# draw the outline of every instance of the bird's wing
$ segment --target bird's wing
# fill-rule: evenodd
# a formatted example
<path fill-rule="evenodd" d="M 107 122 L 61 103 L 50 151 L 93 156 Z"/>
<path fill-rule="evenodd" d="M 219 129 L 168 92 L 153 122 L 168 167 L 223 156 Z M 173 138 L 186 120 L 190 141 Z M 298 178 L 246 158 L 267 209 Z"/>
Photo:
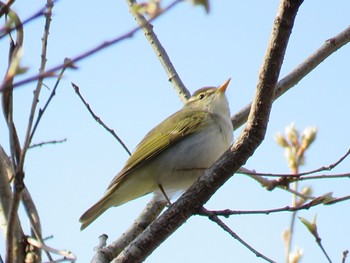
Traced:
<path fill-rule="evenodd" d="M 178 143 L 189 135 L 195 133 L 200 129 L 215 122 L 215 119 L 210 112 L 204 111 L 194 111 L 190 110 L 185 112 L 180 111 L 172 115 L 165 120 L 149 132 L 138 145 L 131 156 L 126 163 L 124 167 L 111 182 L 107 190 L 113 187 L 114 189 L 121 182 L 134 170 L 148 162 L 170 147 Z"/>

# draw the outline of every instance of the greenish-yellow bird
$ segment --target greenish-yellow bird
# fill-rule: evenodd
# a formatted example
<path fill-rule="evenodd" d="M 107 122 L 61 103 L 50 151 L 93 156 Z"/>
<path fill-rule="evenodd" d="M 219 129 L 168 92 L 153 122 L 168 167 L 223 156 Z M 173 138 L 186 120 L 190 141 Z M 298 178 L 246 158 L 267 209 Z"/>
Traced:
<path fill-rule="evenodd" d="M 208 87 L 197 90 L 181 109 L 166 119 L 150 131 L 138 145 L 122 169 L 113 179 L 101 199 L 84 213 L 80 218 L 81 230 L 85 228 L 110 207 L 117 206 L 152 192 L 160 199 L 170 200 L 174 194 L 189 188 L 195 181 L 208 168 L 229 148 L 233 138 L 233 127 L 231 122 L 229 107 L 225 92 L 231 79 L 219 87 Z"/>

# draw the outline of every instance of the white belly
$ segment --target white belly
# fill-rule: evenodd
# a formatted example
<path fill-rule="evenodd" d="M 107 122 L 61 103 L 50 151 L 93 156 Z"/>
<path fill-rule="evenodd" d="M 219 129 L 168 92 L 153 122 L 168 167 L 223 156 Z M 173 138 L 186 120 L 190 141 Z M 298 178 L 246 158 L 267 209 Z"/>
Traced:
<path fill-rule="evenodd" d="M 227 121 L 222 127 L 214 125 L 208 128 L 203 132 L 192 135 L 166 150 L 146 165 L 127 175 L 128 179 L 123 182 L 114 194 L 116 199 L 120 196 L 123 200 L 118 203 L 120 204 L 152 192 L 155 192 L 162 200 L 164 197 L 160 190 L 159 185 L 161 185 L 170 200 L 177 192 L 184 191 L 188 188 L 227 150 L 231 143 L 233 138 L 233 130 L 229 117 Z"/>
<path fill-rule="evenodd" d="M 166 151 L 159 156 L 152 166 L 153 171 L 157 171 L 157 184 L 161 184 L 167 193 L 169 199 L 176 191 L 185 190 L 193 184 L 197 179 L 200 176 L 227 150 L 231 143 L 233 135 L 232 130 L 222 132 L 219 127 L 213 126 L 210 130 L 190 136 L 171 148 L 170 150 Z"/>

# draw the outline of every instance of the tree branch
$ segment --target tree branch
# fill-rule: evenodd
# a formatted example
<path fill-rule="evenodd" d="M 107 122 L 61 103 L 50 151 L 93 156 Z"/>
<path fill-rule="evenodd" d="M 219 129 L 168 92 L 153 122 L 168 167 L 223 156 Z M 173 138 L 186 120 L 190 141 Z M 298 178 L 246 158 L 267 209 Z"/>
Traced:
<path fill-rule="evenodd" d="M 10 185 L 10 178 L 14 178 L 14 173 L 12 165 L 10 159 L 6 153 L 0 145 L 0 226 L 5 237 L 7 236 L 8 226 L 9 225 L 8 218 L 12 201 L 12 193 Z M 20 224 L 18 216 L 15 217 L 13 236 L 13 242 L 17 244 L 23 244 L 22 240 L 24 239 L 24 234 Z M 24 262 L 24 253 L 18 253 L 17 258 L 18 262 Z M 19 250 L 24 249 L 24 245 L 20 248 L 18 248 Z"/>
<path fill-rule="evenodd" d="M 22 26 L 23 26 L 28 23 L 44 15 L 45 15 L 46 6 L 44 7 L 43 7 L 32 15 L 26 19 L 22 21 Z M 0 28 L 0 40 L 4 37 L 6 36 L 13 31 L 17 30 L 18 29 L 18 25 L 16 25 L 13 27 L 8 26 L 10 25 L 6 25 Z"/>
<path fill-rule="evenodd" d="M 137 12 L 133 11 L 132 7 L 137 4 L 135 0 L 126 0 L 129 6 L 130 12 L 134 17 L 137 23 L 142 29 L 146 38 L 149 42 L 165 71 L 168 77 L 168 80 L 172 83 L 182 102 L 186 102 L 190 95 L 189 91 L 188 91 L 180 78 L 169 57 L 166 51 L 156 35 L 153 30 L 153 27 L 147 20 L 143 15 Z"/>
<path fill-rule="evenodd" d="M 275 100 L 278 98 L 295 85 L 303 78 L 308 74 L 332 54 L 345 45 L 350 42 L 350 26 L 338 34 L 333 37 L 329 39 L 318 49 L 300 64 L 291 72 L 277 83 L 276 87 L 275 96 Z M 246 122 L 251 107 L 251 103 L 250 103 L 238 112 L 231 118 L 233 123 L 234 129 L 238 128 Z"/>
<path fill-rule="evenodd" d="M 1 13 L 4 9 L 6 13 L 15 24 L 16 26 L 16 43 L 9 33 L 10 40 L 9 63 L 4 79 L 1 86 L 6 86 L 2 95 L 2 106 L 6 122 L 8 126 L 10 137 L 10 146 L 12 161 L 8 162 L 12 167 L 10 172 L 13 172 L 14 183 L 13 192 L 9 192 L 12 196 L 6 201 L 9 201 L 8 206 L 4 212 L 6 219 L 6 263 L 23 262 L 25 257 L 25 247 L 24 236 L 18 217 L 17 211 L 21 197 L 21 192 L 24 186 L 23 183 L 23 172 L 18 171 L 17 168 L 20 161 L 20 154 L 21 150 L 17 132 L 13 119 L 13 81 L 20 67 L 19 63 L 21 56 L 21 48 L 23 44 L 23 39 L 24 35 L 22 23 L 16 13 L 3 3 L 0 2 Z M 10 185 L 8 177 L 5 185 Z M 7 158 L 5 157 L 5 152 L 1 158 Z M 3 159 L 2 162 L 6 162 Z"/>
<path fill-rule="evenodd" d="M 131 226 L 128 229 L 121 237 L 108 246 L 103 248 L 99 249 L 92 259 L 91 263 L 105 263 L 110 262 L 114 258 L 138 236 L 144 231 L 146 227 L 150 225 L 159 215 L 164 208 L 167 202 L 163 201 L 160 201 L 154 196 Z"/>
<path fill-rule="evenodd" d="M 289 0 L 291 1 L 281 1 L 279 10 L 274 25 L 269 45 L 259 77 L 256 94 L 246 128 L 230 149 L 193 185 L 183 194 L 177 202 L 172 205 L 159 217 L 112 262 L 141 262 L 169 236 L 187 220 L 191 216 L 197 212 L 210 198 L 232 175 L 236 171 L 240 168 L 253 153 L 264 138 L 274 94 L 276 84 L 289 38 L 298 9 L 302 1 Z"/>
<path fill-rule="evenodd" d="M 37 74 L 39 75 L 32 76 L 17 82 L 13 84 L 14 89 L 15 88 L 42 78 L 53 76 L 54 73 L 64 67 L 71 67 L 75 69 L 74 64 L 88 57 L 89 57 L 98 52 L 124 40 L 133 37 L 135 33 L 139 31 L 142 27 L 137 26 L 126 33 L 106 41 L 91 49 L 73 58 L 69 61 L 58 65 L 49 69 L 44 72 Z M 168 11 L 179 3 L 184 0 L 176 0 L 171 3 L 164 9 L 162 14 Z M 0 86 L 0 92 L 6 89 L 6 85 Z M 159 17 L 159 15 L 149 20 L 149 23 Z"/>
<path fill-rule="evenodd" d="M 71 84 L 75 92 L 93 118 L 96 121 L 106 130 L 114 137 L 129 155 L 130 157 L 131 153 L 131 152 L 120 137 L 115 133 L 113 129 L 109 128 L 101 119 L 101 118 L 97 116 L 91 108 L 89 104 L 84 98 L 82 95 L 81 95 L 79 86 L 78 86 L 72 82 Z"/>
<path fill-rule="evenodd" d="M 276 262 L 259 252 L 250 245 L 245 241 L 241 238 L 230 228 L 212 211 L 207 210 L 204 208 L 202 208 L 200 212 L 201 215 L 206 216 L 212 221 L 216 223 L 219 226 L 226 232 L 230 234 L 233 238 L 237 240 L 247 248 L 258 257 L 259 257 L 270 263 L 274 263 Z"/>

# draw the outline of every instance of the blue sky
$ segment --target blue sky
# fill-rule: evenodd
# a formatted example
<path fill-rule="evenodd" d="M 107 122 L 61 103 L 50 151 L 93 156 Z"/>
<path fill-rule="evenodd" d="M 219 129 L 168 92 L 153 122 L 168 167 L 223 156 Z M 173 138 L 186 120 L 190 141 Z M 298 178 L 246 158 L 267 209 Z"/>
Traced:
<path fill-rule="evenodd" d="M 108 211 L 84 231 L 80 232 L 79 216 L 101 196 L 112 178 L 122 167 L 128 156 L 119 144 L 93 120 L 75 94 L 69 83 L 74 82 L 97 114 L 133 149 L 149 130 L 182 106 L 154 52 L 140 31 L 133 37 L 109 48 L 77 64 L 80 69 L 67 71 L 51 104 L 41 122 L 33 141 L 38 142 L 67 138 L 67 143 L 30 150 L 25 165 L 26 183 L 37 205 L 41 218 L 44 236 L 55 235 L 47 244 L 56 248 L 70 250 L 78 256 L 78 262 L 88 262 L 92 256 L 100 234 L 107 233 L 111 242 L 127 229 L 152 196 L 147 196 Z M 211 12 L 207 16 L 203 9 L 184 2 L 154 22 L 154 30 L 167 51 L 182 80 L 191 92 L 203 86 L 219 85 L 231 76 L 232 80 L 227 93 L 232 114 L 236 112 L 252 100 L 257 82 L 257 74 L 263 58 L 279 1 L 252 1 L 211 1 Z M 345 46 L 329 58 L 276 102 L 273 107 L 265 140 L 244 167 L 262 172 L 289 173 L 282 150 L 274 141 L 274 135 L 292 122 L 301 130 L 308 126 L 319 127 L 317 139 L 308 152 L 302 172 L 334 163 L 349 147 L 349 72 L 350 46 Z M 136 25 L 124 1 L 104 1 L 103 5 L 89 4 L 81 0 L 72 1 L 62 0 L 55 5 L 48 47 L 48 68 L 61 63 L 65 57 L 73 57 L 103 42 L 128 31 Z M 145 262 L 263 262 L 207 219 L 202 217 L 192 217 L 148 258 Z M 339 0 L 331 2 L 310 0 L 303 4 L 298 14 L 282 68 L 281 77 L 287 74 L 327 40 L 348 26 L 349 1 Z M 282 231 L 289 226 L 290 213 L 281 213 L 267 216 L 257 215 L 234 216 L 224 220 L 237 234 L 259 251 L 278 262 L 284 262 L 284 249 L 281 237 Z M 254 181 L 243 175 L 236 175 L 212 197 L 206 207 L 212 209 L 230 208 L 237 210 L 264 209 L 286 206 L 291 202 L 291 195 L 281 190 L 269 192 L 263 189 Z M 319 231 L 325 247 L 334 261 L 340 261 L 342 251 L 349 248 L 350 239 L 348 231 L 349 201 L 331 206 L 322 206 L 298 213 L 311 221 L 316 213 Z M 40 18 L 25 26 L 23 65 L 29 67 L 28 74 L 36 74 L 39 67 L 44 18 Z M 19 87 L 15 92 L 15 121 L 23 141 L 34 84 Z M 298 220 L 293 245 L 304 249 L 303 262 L 326 262 L 322 253 L 303 225 Z M 349 194 L 348 180 L 306 182 L 301 185 L 312 185 L 316 196 L 332 191 L 337 198 Z M 17 1 L 13 7 L 23 19 L 42 7 L 42 1 Z M 0 143 L 8 150 L 8 136 L 3 118 L 0 119 Z M 0 40 L 0 58 L 7 57 L 7 40 Z M 350 161 L 346 159 L 333 173 L 348 172 Z M 49 89 L 43 88 L 40 103 L 41 108 L 50 94 Z M 51 79 L 44 82 L 51 90 L 55 81 Z M 4 255 L 4 242 L 0 241 L 0 254 Z M 24 216 L 21 223 L 28 229 L 28 224 Z M 4 72 L 4 63 L 0 68 Z"/>

